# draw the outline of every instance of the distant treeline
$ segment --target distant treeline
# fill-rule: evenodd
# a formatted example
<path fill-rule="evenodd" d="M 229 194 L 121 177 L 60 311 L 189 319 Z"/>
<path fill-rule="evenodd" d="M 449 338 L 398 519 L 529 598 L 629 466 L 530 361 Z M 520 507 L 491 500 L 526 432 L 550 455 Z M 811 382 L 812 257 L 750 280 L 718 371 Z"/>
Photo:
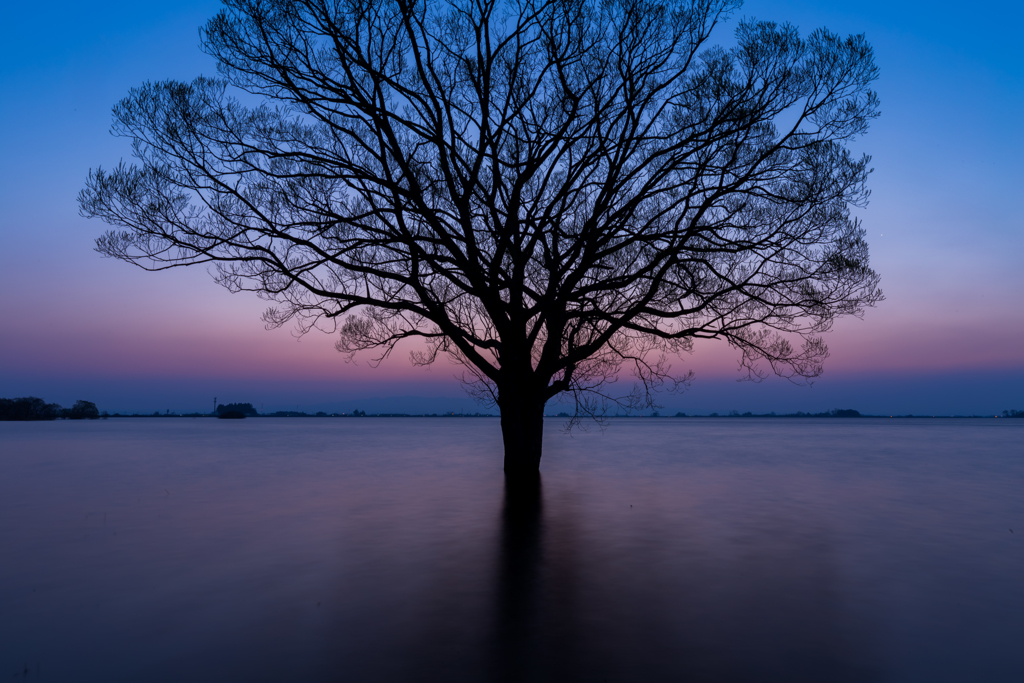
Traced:
<path fill-rule="evenodd" d="M 999 417 L 991 415 L 915 415 L 911 414 L 901 415 L 866 415 L 852 409 L 837 409 L 829 411 L 816 413 L 801 412 L 778 414 L 774 412 L 758 414 L 746 412 L 731 411 L 723 416 L 716 412 L 703 417 L 750 417 L 807 418 L 832 418 L 881 417 L 920 418 L 946 417 L 971 418 Z M 1006 418 L 1024 418 L 1024 411 L 1014 410 L 1004 410 L 1001 417 Z M 670 416 L 662 415 L 656 411 L 649 415 L 618 415 L 609 417 L 635 418 L 646 417 L 656 418 Z M 677 412 L 673 417 L 702 417 L 701 415 L 688 415 L 682 412 Z M 562 412 L 557 417 L 571 417 L 568 413 Z"/>
<path fill-rule="evenodd" d="M 251 403 L 234 403 L 223 405 L 218 405 L 216 411 L 217 417 L 237 417 L 241 416 L 250 417 L 485 417 L 489 417 L 493 415 L 477 413 L 473 414 L 456 413 L 430 414 L 388 413 L 369 414 L 365 411 L 357 409 L 349 413 L 328 413 L 321 411 L 312 414 L 301 411 L 278 411 L 260 414 Z"/>
<path fill-rule="evenodd" d="M 124 414 L 118 413 L 109 414 L 110 418 L 148 418 L 152 417 L 169 418 L 203 418 L 228 416 L 233 417 L 241 416 L 246 417 L 285 417 L 308 418 L 401 417 L 495 417 L 498 415 L 481 413 L 457 413 L 425 414 L 399 413 L 379 413 L 373 414 L 359 410 L 348 413 L 330 413 L 322 412 L 310 413 L 299 411 L 280 411 L 251 415 L 238 411 L 225 411 L 212 414 L 210 412 L 202 413 L 197 412 L 191 413 L 165 413 L 155 412 L 151 414 L 145 413 Z"/>
<path fill-rule="evenodd" d="M 82 400 L 77 401 L 72 408 L 65 408 L 55 403 L 46 403 L 43 399 L 35 397 L 23 397 L 11 399 L 0 399 L 0 421 L 32 421 L 66 419 L 98 419 L 100 414 L 95 404 L 91 402 Z"/>
<path fill-rule="evenodd" d="M 94 403 L 82 400 L 77 401 L 72 408 L 66 408 L 54 403 L 47 403 L 36 396 L 10 399 L 0 398 L 0 421 L 31 421 L 65 419 L 96 419 L 109 416 L 105 413 L 101 415 Z M 383 413 L 369 414 L 362 410 L 356 409 L 349 413 L 328 413 L 320 411 L 313 414 L 299 411 L 282 411 L 260 414 L 251 403 L 232 403 L 224 405 L 217 405 L 215 414 L 219 417 L 439 417 L 497 417 L 489 413 Z M 780 414 L 774 412 L 758 414 L 734 411 L 724 415 L 712 413 L 706 417 L 851 418 L 862 417 L 903 417 L 907 418 L 934 417 L 917 415 L 863 415 L 855 409 L 836 409 L 818 413 L 799 412 Z M 109 417 L 205 417 L 211 413 L 174 414 L 168 411 L 165 413 L 123 415 L 116 413 Z M 674 416 L 662 415 L 656 411 L 649 415 L 627 415 L 605 416 L 622 418 L 699 417 L 678 411 Z M 1024 410 L 1003 410 L 1001 418 L 1024 418 Z M 547 417 L 572 418 L 568 412 L 561 412 Z M 975 415 L 950 417 L 987 417 Z"/>
<path fill-rule="evenodd" d="M 834 409 L 834 410 L 818 413 L 810 413 L 800 412 L 785 414 L 778 414 L 774 412 L 759 414 L 748 412 L 741 413 L 734 410 L 725 415 L 721 415 L 717 412 L 711 413 L 705 417 L 834 417 L 850 418 L 855 417 L 866 417 L 856 410 L 850 409 Z M 702 417 L 698 415 L 689 415 L 683 412 L 677 412 L 674 416 L 662 415 L 657 411 L 649 415 L 623 415 L 605 416 L 610 417 L 632 418 L 647 417 L 655 418 L 664 417 Z M 573 417 L 564 411 L 555 415 L 551 415 L 547 417 L 559 417 L 568 418 Z"/>
<path fill-rule="evenodd" d="M 846 418 L 865 417 L 859 411 L 852 409 L 834 409 L 829 411 L 818 413 L 813 413 L 799 412 L 779 415 L 773 412 L 766 414 L 754 414 L 751 412 L 740 413 L 737 411 L 730 411 L 727 417 L 829 417 L 833 418 L 837 417 Z M 713 413 L 709 416 L 716 417 L 720 416 L 716 413 Z"/>
<path fill-rule="evenodd" d="M 313 414 L 297 411 L 279 411 L 272 413 L 264 413 L 260 417 L 308 417 L 312 418 L 333 417 L 349 418 L 350 417 L 468 417 L 497 417 L 497 415 L 481 413 L 456 413 L 452 412 L 448 413 L 419 414 L 401 413 L 382 413 L 370 414 L 360 410 L 356 410 L 350 413 L 335 413 L 317 412 Z"/>

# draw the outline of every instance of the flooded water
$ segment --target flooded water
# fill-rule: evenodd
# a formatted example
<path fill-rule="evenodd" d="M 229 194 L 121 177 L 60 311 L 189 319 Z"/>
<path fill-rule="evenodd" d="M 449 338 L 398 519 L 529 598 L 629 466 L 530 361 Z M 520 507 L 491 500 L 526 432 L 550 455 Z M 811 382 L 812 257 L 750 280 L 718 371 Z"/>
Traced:
<path fill-rule="evenodd" d="M 497 419 L 128 419 L 88 422 L 0 423 L 0 679 L 74 681 L 769 681 L 1020 682 L 1024 676 L 1024 420 L 643 419 L 614 421 L 607 430 L 565 435 L 549 420 L 541 487 L 506 501 L 501 466 L 501 441 Z"/>

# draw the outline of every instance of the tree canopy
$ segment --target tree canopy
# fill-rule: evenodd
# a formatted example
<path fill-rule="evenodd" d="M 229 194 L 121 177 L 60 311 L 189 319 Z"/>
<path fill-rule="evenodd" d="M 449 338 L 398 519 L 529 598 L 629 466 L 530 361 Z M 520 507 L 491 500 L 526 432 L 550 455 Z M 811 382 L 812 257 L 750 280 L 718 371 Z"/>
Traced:
<path fill-rule="evenodd" d="M 54 420 L 65 415 L 66 410 L 56 403 L 47 404 L 43 399 L 37 397 L 24 397 L 10 399 L 0 398 L 0 421 L 23 421 Z"/>
<path fill-rule="evenodd" d="M 72 419 L 98 419 L 100 414 L 95 404 L 91 402 L 82 400 L 77 401 L 71 409 L 66 409 L 55 403 L 47 404 L 44 400 L 37 397 L 23 397 L 11 399 L 0 398 L 0 421 L 24 421 L 55 420 L 59 418 Z"/>
<path fill-rule="evenodd" d="M 216 414 L 220 416 L 227 412 L 236 412 L 246 416 L 259 416 L 258 412 L 251 403 L 232 403 L 227 405 L 221 404 L 216 406 Z"/>
<path fill-rule="evenodd" d="M 230 0 L 202 31 L 202 46 L 220 65 L 217 78 L 146 83 L 115 106 L 113 132 L 131 140 L 137 163 L 92 171 L 80 198 L 81 211 L 116 227 L 96 242 L 100 252 L 153 270 L 212 262 L 221 285 L 270 299 L 266 323 L 337 331 L 339 351 L 349 354 L 376 348 L 383 359 L 403 339 L 420 338 L 413 362 L 427 365 L 444 353 L 462 363 L 470 390 L 501 408 L 508 471 L 510 453 L 525 453 L 526 470 L 537 470 L 544 403 L 564 393 L 576 399 L 577 415 L 598 413 L 609 401 L 650 407 L 653 388 L 689 380 L 671 373 L 665 357 L 690 350 L 694 339 L 722 339 L 736 347 L 751 377 L 815 378 L 828 352 L 821 336 L 840 315 L 858 315 L 882 298 L 862 229 L 850 210 L 867 202 L 868 156 L 855 157 L 849 147 L 877 114 L 873 52 L 864 38 L 816 30 L 803 39 L 791 25 L 743 19 L 729 49 L 711 45 L 711 33 L 740 3 L 734 0 Z M 608 387 L 628 368 L 637 378 L 635 389 L 622 395 Z"/>

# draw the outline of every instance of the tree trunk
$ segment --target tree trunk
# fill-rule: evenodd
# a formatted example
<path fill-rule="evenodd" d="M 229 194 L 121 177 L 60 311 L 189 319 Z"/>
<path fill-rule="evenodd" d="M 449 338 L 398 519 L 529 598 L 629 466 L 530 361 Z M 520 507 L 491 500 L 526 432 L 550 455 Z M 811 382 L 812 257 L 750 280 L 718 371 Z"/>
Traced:
<path fill-rule="evenodd" d="M 509 479 L 536 478 L 539 474 L 539 466 L 542 450 L 544 400 L 538 397 L 532 396 L 520 387 L 501 387 L 498 404 L 501 411 L 501 424 L 504 446 L 504 471 Z"/>

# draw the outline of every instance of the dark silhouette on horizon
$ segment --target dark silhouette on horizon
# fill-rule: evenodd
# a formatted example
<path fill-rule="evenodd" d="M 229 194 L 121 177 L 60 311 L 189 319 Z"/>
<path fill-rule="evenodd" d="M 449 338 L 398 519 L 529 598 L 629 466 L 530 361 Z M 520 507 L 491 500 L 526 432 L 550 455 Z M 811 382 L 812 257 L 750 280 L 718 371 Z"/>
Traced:
<path fill-rule="evenodd" d="M 42 399 L 35 397 L 25 397 L 10 399 L 0 399 L 0 420 L 7 421 L 20 421 L 53 420 L 63 416 L 64 409 L 58 404 L 48 404 Z"/>
<path fill-rule="evenodd" d="M 740 6 L 736 0 L 694 0 L 666 5 L 637 0 L 540 3 L 411 3 L 371 0 L 352 7 L 308 0 L 285 4 L 268 21 L 263 2 L 231 2 L 201 30 L 201 48 L 217 60 L 219 77 L 146 83 L 115 106 L 113 133 L 131 140 L 138 164 L 91 171 L 79 198 L 81 213 L 116 227 L 97 240 L 98 252 L 152 270 L 212 262 L 218 282 L 232 291 L 251 291 L 276 302 L 263 316 L 270 327 L 294 322 L 302 334 L 316 327 L 339 332 L 338 350 L 349 355 L 375 348 L 379 362 L 406 338 L 423 342 L 411 359 L 424 366 L 445 354 L 462 365 L 469 394 L 500 409 L 506 473 L 532 477 L 540 466 L 545 404 L 562 395 L 575 404 L 569 421 L 655 406 L 655 391 L 684 389 L 693 374 L 672 372 L 666 357 L 691 351 L 695 339 L 722 339 L 739 350 L 741 367 L 755 380 L 772 373 L 800 382 L 819 376 L 828 351 L 821 336 L 840 316 L 859 315 L 882 299 L 862 228 L 849 207 L 866 205 L 870 157 L 855 157 L 849 146 L 878 114 L 873 51 L 862 35 L 843 37 L 820 28 L 802 39 L 791 25 L 743 19 L 736 28 L 736 47 L 722 50 L 711 43 L 712 30 Z M 633 387 L 617 393 L 611 385 L 626 372 L 635 376 Z M 249 108 L 233 94 L 264 99 L 268 106 Z"/>
<path fill-rule="evenodd" d="M 95 404 L 91 402 L 82 400 L 77 401 L 72 408 L 66 409 L 55 403 L 48 404 L 42 399 L 35 397 L 22 397 L 24 398 L 6 399 L 0 398 L 0 421 L 32 421 L 64 419 L 98 419 L 100 414 Z"/>
<path fill-rule="evenodd" d="M 226 414 L 232 413 L 236 413 L 242 417 L 250 416 L 254 417 L 260 415 L 251 403 L 232 403 L 227 405 L 220 404 L 216 406 L 216 413 L 218 417 L 225 417 Z"/>
<path fill-rule="evenodd" d="M 74 405 L 67 413 L 68 419 L 96 419 L 100 417 L 99 411 L 94 403 L 88 401 L 78 400 Z"/>

